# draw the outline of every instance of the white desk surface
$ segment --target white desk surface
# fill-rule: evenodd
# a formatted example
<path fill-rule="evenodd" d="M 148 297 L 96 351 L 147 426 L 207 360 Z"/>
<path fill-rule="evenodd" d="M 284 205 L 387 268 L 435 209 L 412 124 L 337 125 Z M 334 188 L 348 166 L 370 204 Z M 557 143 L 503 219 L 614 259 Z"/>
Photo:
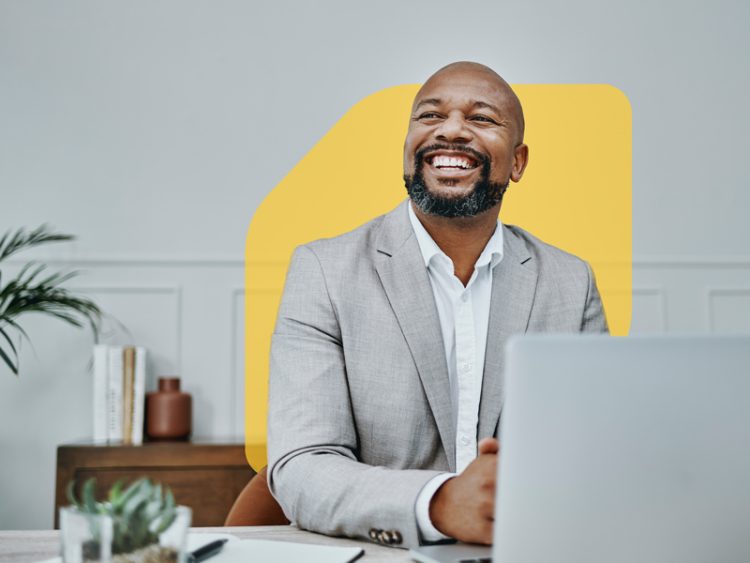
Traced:
<path fill-rule="evenodd" d="M 190 532 L 218 532 L 229 533 L 241 539 L 257 539 L 349 547 L 362 547 L 366 553 L 359 561 L 366 563 L 391 562 L 412 562 L 408 550 L 387 547 L 368 542 L 339 538 L 335 538 L 300 530 L 293 526 L 259 526 L 257 527 L 226 527 L 192 528 Z M 0 562 L 35 562 L 59 556 L 59 530 L 36 530 L 34 531 L 0 531 Z"/>

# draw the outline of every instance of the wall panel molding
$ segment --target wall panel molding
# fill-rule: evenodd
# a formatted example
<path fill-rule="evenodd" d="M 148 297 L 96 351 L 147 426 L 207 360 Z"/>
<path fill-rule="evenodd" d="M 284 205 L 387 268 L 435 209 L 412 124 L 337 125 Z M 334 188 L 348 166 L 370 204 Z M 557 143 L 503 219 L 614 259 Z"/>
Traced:
<path fill-rule="evenodd" d="M 711 332 L 724 332 L 728 329 L 724 327 L 717 326 L 717 299 L 733 299 L 737 301 L 732 309 L 734 319 L 729 320 L 729 325 L 739 325 L 738 319 L 744 320 L 745 329 L 741 332 L 750 332 L 750 282 L 748 285 L 738 286 L 726 286 L 708 287 L 706 291 L 707 330 Z M 748 301 L 744 310 L 742 301 Z M 738 329 L 735 328 L 732 332 Z"/>
<path fill-rule="evenodd" d="M 658 305 L 658 317 L 660 325 L 658 328 L 657 332 L 668 332 L 669 324 L 666 293 L 663 287 L 659 286 L 638 286 L 632 288 L 633 299 L 634 303 L 639 297 L 644 298 L 656 298 Z"/>
<path fill-rule="evenodd" d="M 52 265 L 82 265 L 148 267 L 244 267 L 245 257 L 204 255 L 190 256 L 161 255 L 126 255 L 120 256 L 91 254 L 75 257 L 39 256 L 29 253 L 29 259 L 11 258 L 5 261 L 6 264 L 22 266 L 30 260 Z M 666 267 L 697 268 L 734 267 L 750 268 L 750 255 L 703 256 L 697 255 L 668 255 L 645 255 L 633 257 L 632 263 L 634 268 Z M 257 266 L 286 266 L 286 261 L 252 261 L 251 264 Z M 619 263 L 590 257 L 588 260 L 610 265 Z"/>
<path fill-rule="evenodd" d="M 29 252 L 29 259 L 15 258 L 8 259 L 5 263 L 15 266 L 22 266 L 28 262 L 33 261 L 58 266 L 66 265 L 73 266 L 129 267 L 205 267 L 209 268 L 244 267 L 244 258 L 203 256 L 188 257 L 172 256 L 87 256 L 70 258 L 35 256 Z"/>
<path fill-rule="evenodd" d="M 77 284 L 70 287 L 71 291 L 78 291 L 88 294 L 102 294 L 135 295 L 153 294 L 174 295 L 176 298 L 176 315 L 175 322 L 176 356 L 175 360 L 178 373 L 182 373 L 183 359 L 183 320 L 184 316 L 183 293 L 182 285 L 169 285 L 155 284 L 151 285 L 139 284 L 123 284 L 81 285 Z"/>
<path fill-rule="evenodd" d="M 662 267 L 699 268 L 750 268 L 750 256 L 742 255 L 714 256 L 666 255 L 655 255 L 649 256 L 633 257 L 633 266 L 640 268 Z"/>

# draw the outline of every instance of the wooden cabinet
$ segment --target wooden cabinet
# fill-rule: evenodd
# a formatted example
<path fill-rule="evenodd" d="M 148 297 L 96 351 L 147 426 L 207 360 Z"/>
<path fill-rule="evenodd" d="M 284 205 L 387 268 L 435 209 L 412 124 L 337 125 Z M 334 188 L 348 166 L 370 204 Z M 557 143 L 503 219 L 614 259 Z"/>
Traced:
<path fill-rule="evenodd" d="M 96 477 L 96 498 L 103 498 L 110 487 L 119 479 L 130 481 L 145 476 L 170 487 L 174 494 L 177 503 L 191 507 L 193 511 L 192 526 L 221 526 L 237 496 L 255 473 L 246 461 L 243 443 L 196 442 L 152 442 L 139 446 L 78 444 L 62 445 L 57 448 L 57 464 L 55 510 L 55 528 L 59 527 L 59 507 L 67 505 L 66 490 L 68 483 L 74 479 L 79 487 L 88 477 Z"/>

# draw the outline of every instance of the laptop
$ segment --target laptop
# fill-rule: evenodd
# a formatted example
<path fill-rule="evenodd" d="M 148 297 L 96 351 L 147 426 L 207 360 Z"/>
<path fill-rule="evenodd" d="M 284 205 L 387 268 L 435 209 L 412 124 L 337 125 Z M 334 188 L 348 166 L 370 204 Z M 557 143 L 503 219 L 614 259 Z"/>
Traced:
<path fill-rule="evenodd" d="M 500 452 L 493 546 L 440 545 L 424 546 L 411 551 L 412 558 L 424 562 L 492 561 L 498 563 L 693 563 L 750 561 L 750 337 L 630 337 L 537 335 L 512 338 L 507 347 L 505 401 L 501 419 Z"/>

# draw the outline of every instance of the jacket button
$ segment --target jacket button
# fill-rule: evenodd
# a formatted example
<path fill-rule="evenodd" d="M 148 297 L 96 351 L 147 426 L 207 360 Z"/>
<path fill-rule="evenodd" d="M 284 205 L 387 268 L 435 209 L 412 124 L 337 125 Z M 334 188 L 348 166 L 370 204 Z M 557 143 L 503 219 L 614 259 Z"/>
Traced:
<path fill-rule="evenodd" d="M 383 531 L 381 540 L 382 539 L 383 543 L 390 545 L 393 541 L 393 537 L 391 532 L 389 531 Z"/>
<path fill-rule="evenodd" d="M 402 543 L 403 539 L 401 535 L 398 531 L 392 531 L 392 535 L 393 541 L 394 544 L 398 545 Z"/>
<path fill-rule="evenodd" d="M 378 541 L 379 537 L 379 534 L 380 530 L 373 528 L 369 530 L 369 536 L 372 541 Z"/>

